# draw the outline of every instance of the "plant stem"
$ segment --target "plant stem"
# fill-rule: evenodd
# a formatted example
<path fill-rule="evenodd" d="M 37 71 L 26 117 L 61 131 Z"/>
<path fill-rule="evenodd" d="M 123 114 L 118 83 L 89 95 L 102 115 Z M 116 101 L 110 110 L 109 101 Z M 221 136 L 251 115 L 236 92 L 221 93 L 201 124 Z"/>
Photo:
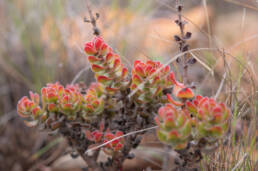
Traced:
<path fill-rule="evenodd" d="M 93 34 L 97 36 L 101 35 L 100 34 L 100 31 L 97 26 L 96 22 L 99 16 L 98 12 L 97 14 L 96 12 L 96 18 L 92 13 L 92 12 L 91 8 L 89 4 L 89 0 L 84 1 L 86 2 L 86 6 L 88 10 L 90 18 L 90 20 L 84 20 L 87 22 L 91 23 L 93 27 Z"/>
<path fill-rule="evenodd" d="M 79 155 L 80 155 L 87 165 L 90 171 L 102 171 L 102 169 L 97 162 L 97 161 L 99 154 L 99 149 L 94 151 L 93 155 L 91 156 L 86 155 L 85 152 L 90 144 L 87 140 L 83 135 L 83 133 L 81 130 L 80 126 L 68 127 L 64 126 L 67 124 L 63 123 L 62 127 L 60 128 L 60 132 L 68 141 L 70 145 L 74 148 L 75 148 Z"/>
<path fill-rule="evenodd" d="M 176 3 L 177 4 L 178 18 L 177 23 L 180 29 L 181 37 L 180 47 L 180 51 L 183 53 L 189 49 L 184 48 L 188 46 L 187 44 L 186 44 L 184 28 L 185 24 L 183 20 L 182 19 L 182 13 L 181 13 L 183 8 L 181 0 L 177 0 Z M 187 58 L 187 54 L 185 53 L 183 57 L 183 83 L 186 84 L 188 80 L 188 69 Z"/>
<path fill-rule="evenodd" d="M 164 154 L 163 158 L 162 171 L 166 171 L 169 170 L 169 163 L 170 155 L 169 150 L 170 152 L 170 146 L 169 145 L 165 145 L 164 148 L 164 152 L 165 156 Z"/>

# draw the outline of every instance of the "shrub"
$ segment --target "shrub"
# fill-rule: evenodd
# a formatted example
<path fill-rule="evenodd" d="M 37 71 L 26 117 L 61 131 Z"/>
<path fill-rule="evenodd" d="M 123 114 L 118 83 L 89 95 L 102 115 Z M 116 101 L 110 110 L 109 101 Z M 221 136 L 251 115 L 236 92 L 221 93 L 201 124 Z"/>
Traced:
<path fill-rule="evenodd" d="M 130 158 L 130 151 L 138 146 L 141 140 L 141 136 L 150 128 L 156 128 L 157 132 L 157 136 L 161 142 L 174 149 L 180 154 L 183 164 L 177 167 L 182 168 L 191 167 L 192 162 L 200 162 L 195 157 L 202 158 L 201 152 L 208 146 L 214 145 L 227 131 L 230 115 L 229 109 L 222 103 L 217 103 L 214 99 L 195 95 L 193 88 L 186 84 L 187 76 L 187 65 L 194 63 L 191 59 L 187 59 L 187 56 L 183 55 L 184 73 L 184 83 L 177 81 L 172 71 L 168 65 L 164 65 L 159 61 L 155 61 L 149 60 L 145 62 L 139 60 L 135 60 L 131 74 L 128 74 L 128 69 L 123 65 L 119 56 L 104 41 L 101 36 L 96 35 L 93 40 L 85 44 L 85 52 L 88 56 L 92 71 L 95 73 L 96 82 L 92 84 L 85 92 L 82 85 L 70 85 L 64 86 L 59 83 L 49 84 L 41 89 L 41 94 L 34 93 L 30 92 L 30 97 L 23 97 L 18 103 L 17 108 L 18 114 L 22 117 L 29 118 L 26 122 L 29 126 L 41 125 L 46 129 L 56 130 L 66 138 L 71 146 L 76 149 L 91 169 L 100 170 L 117 170 L 122 169 L 122 165 L 125 159 Z M 191 34 L 182 32 L 182 36 L 175 36 L 175 40 L 179 43 L 181 52 L 187 52 L 189 46 L 186 44 L 186 40 L 190 38 Z M 111 156 L 111 160 L 109 160 L 105 163 L 98 163 L 97 160 L 100 150 Z M 176 22 L 182 31 L 184 23 L 180 17 Z M 98 148 L 91 149 L 90 145 L 99 145 Z M 181 12 L 183 6 L 178 6 L 178 11 Z M 193 149 L 195 156 L 190 157 Z M 88 150 L 92 151 L 93 155 L 88 154 Z"/>

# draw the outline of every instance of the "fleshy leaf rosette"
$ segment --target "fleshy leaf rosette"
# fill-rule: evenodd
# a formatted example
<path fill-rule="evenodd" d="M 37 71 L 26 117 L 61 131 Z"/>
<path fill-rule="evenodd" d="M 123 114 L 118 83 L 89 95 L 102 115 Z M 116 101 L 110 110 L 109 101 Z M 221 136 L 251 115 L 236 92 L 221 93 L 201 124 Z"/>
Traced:
<path fill-rule="evenodd" d="M 97 80 L 100 84 L 104 85 L 106 92 L 113 94 L 114 93 L 119 90 L 124 88 L 128 83 L 127 79 L 128 69 L 124 67 L 122 63 L 121 62 L 120 56 L 114 53 L 111 47 L 108 46 L 101 37 L 97 36 L 92 40 L 92 41 L 85 44 L 85 48 L 84 49 L 86 53 L 86 54 L 91 55 L 88 57 L 89 63 L 90 61 L 92 71 L 94 72 Z"/>
<path fill-rule="evenodd" d="M 104 91 L 102 85 L 98 83 L 92 83 L 88 90 L 87 90 L 86 94 L 83 98 L 83 110 L 85 111 L 85 115 L 83 115 L 84 119 L 86 119 L 91 116 L 95 115 L 99 115 L 104 109 Z"/>
<path fill-rule="evenodd" d="M 155 121 L 158 126 L 157 133 L 157 135 L 161 142 L 163 142 L 172 146 L 176 149 L 184 149 L 187 145 L 189 138 L 191 134 L 192 125 L 190 116 L 189 115 L 186 110 L 178 110 L 173 107 L 172 104 L 166 104 L 166 105 L 160 108 L 158 112 L 158 116 L 155 117 Z"/>
<path fill-rule="evenodd" d="M 118 138 L 120 139 L 117 139 L 107 144 L 105 149 L 104 150 L 105 153 L 109 155 L 113 155 L 113 154 L 118 152 L 122 150 L 124 142 L 124 139 L 122 138 Z M 107 131 L 104 136 L 104 143 L 108 142 L 109 141 L 114 139 L 115 138 L 119 137 L 123 135 L 123 132 L 119 131 L 115 131 L 117 132 L 114 134 L 108 131 Z"/>
<path fill-rule="evenodd" d="M 103 120 L 100 124 L 100 126 L 99 130 L 92 131 L 92 132 L 88 130 L 85 131 L 85 135 L 87 139 L 96 143 L 102 142 L 100 141 L 102 140 L 104 133 L 103 134 L 104 126 L 104 122 Z"/>
<path fill-rule="evenodd" d="M 41 92 L 42 96 L 42 102 L 43 108 L 47 108 L 48 111 L 53 113 L 58 112 L 67 115 L 69 119 L 75 119 L 76 115 L 76 113 L 80 110 L 82 98 L 81 96 L 82 96 L 77 85 L 67 85 L 65 88 L 57 82 L 58 83 L 53 84 L 49 83 L 46 87 L 42 88 Z"/>
<path fill-rule="evenodd" d="M 76 114 L 81 108 L 82 100 L 82 96 L 77 85 L 67 85 L 66 88 L 64 88 L 62 93 L 60 94 L 59 99 L 59 103 L 58 101 L 60 108 L 60 112 L 61 112 L 67 115 L 68 119 L 76 119 Z"/>
<path fill-rule="evenodd" d="M 161 95 L 162 95 L 162 90 L 173 84 L 174 80 L 169 80 L 174 76 L 172 72 L 171 73 L 172 77 L 170 75 L 169 71 L 170 69 L 168 65 L 164 66 L 160 62 L 156 62 L 149 60 L 145 63 L 142 62 L 138 60 L 134 61 L 134 66 L 132 72 L 132 82 L 130 88 L 132 91 L 136 91 L 137 92 L 133 95 L 135 96 L 137 101 L 141 103 L 150 102 L 157 97 Z"/>
<path fill-rule="evenodd" d="M 174 79 L 173 78 L 173 76 L 172 75 L 170 80 L 173 80 L 174 85 L 173 89 L 173 93 L 172 93 L 175 98 L 175 99 L 169 94 L 167 94 L 167 98 L 169 102 L 170 103 L 171 103 L 176 106 L 182 106 L 184 105 L 184 101 L 186 101 L 186 100 L 194 98 L 194 93 L 192 89 L 179 82 L 178 82 Z"/>
<path fill-rule="evenodd" d="M 190 113 L 194 115 L 196 119 L 194 123 L 195 127 L 196 127 L 196 131 L 194 131 L 194 136 L 197 136 L 197 138 L 204 138 L 208 140 L 210 142 L 212 142 L 219 138 L 225 134 L 228 128 L 228 121 L 230 117 L 230 110 L 222 103 L 217 103 L 214 99 L 198 95 L 191 103 L 190 101 L 186 102 L 186 107 Z"/>
<path fill-rule="evenodd" d="M 39 105 L 39 103 L 40 99 L 38 94 L 30 91 L 29 94 L 30 94 L 30 98 L 29 98 L 26 96 L 25 96 L 20 100 L 19 101 L 17 105 L 17 111 L 20 116 L 24 118 L 31 117 L 34 119 L 38 119 L 38 118 L 43 112 L 43 111 Z"/>
<path fill-rule="evenodd" d="M 62 96 L 64 89 L 64 87 L 58 82 L 54 83 L 48 83 L 47 86 L 42 88 L 41 91 L 42 105 L 45 110 L 45 108 L 50 112 L 58 112 L 59 110 L 59 100 L 60 96 Z"/>

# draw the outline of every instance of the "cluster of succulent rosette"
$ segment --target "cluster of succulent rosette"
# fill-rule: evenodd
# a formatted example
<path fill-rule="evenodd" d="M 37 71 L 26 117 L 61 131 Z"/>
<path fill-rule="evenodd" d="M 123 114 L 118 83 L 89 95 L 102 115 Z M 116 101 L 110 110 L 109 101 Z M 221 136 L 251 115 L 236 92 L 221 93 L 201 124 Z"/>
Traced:
<path fill-rule="evenodd" d="M 91 55 L 88 57 L 89 63 L 90 61 L 92 71 L 95 73 L 96 79 L 99 83 L 103 85 L 104 88 L 107 93 L 113 94 L 117 91 L 122 89 L 127 86 L 128 82 L 127 78 L 128 70 L 128 69 L 124 67 L 122 63 L 119 55 L 113 52 L 112 48 L 111 48 L 105 43 L 101 37 L 95 37 L 93 41 L 86 43 L 84 49 L 87 55 Z"/>
<path fill-rule="evenodd" d="M 210 143 L 214 142 L 223 136 L 226 132 L 228 128 L 230 112 L 223 103 L 216 103 L 214 99 L 198 95 L 194 98 L 186 101 L 184 105 L 179 108 L 175 105 L 181 105 L 180 103 L 176 102 L 168 94 L 168 99 L 169 103 L 159 109 L 158 114 L 155 118 L 156 123 L 159 127 L 157 131 L 157 135 L 162 142 L 169 144 L 176 149 L 182 149 L 186 148 L 188 142 L 192 140 L 196 140 L 197 141 L 203 139 Z"/>
<path fill-rule="evenodd" d="M 225 134 L 227 130 L 230 113 L 229 109 L 222 103 L 218 103 L 211 98 L 203 97 L 199 95 L 195 96 L 192 89 L 177 81 L 173 73 L 168 65 L 164 65 L 159 62 L 149 60 L 145 62 L 138 60 L 135 61 L 130 76 L 128 73 L 128 69 L 123 65 L 119 56 L 105 43 L 101 37 L 97 36 L 91 41 L 85 44 L 85 50 L 92 70 L 95 74 L 96 82 L 91 84 L 85 94 L 79 85 L 68 85 L 65 87 L 58 83 L 53 84 L 49 84 L 41 90 L 41 97 L 39 94 L 30 92 L 30 98 L 24 97 L 19 101 L 17 107 L 18 113 L 21 117 L 30 118 L 34 123 L 39 124 L 54 123 L 53 118 L 65 117 L 67 122 L 78 121 L 87 123 L 91 123 L 93 119 L 102 120 L 105 116 L 106 109 L 116 105 L 117 104 L 108 104 L 110 96 L 113 96 L 122 91 L 129 91 L 132 96 L 129 100 L 133 101 L 137 105 L 160 103 L 161 105 L 156 116 L 150 115 L 157 124 L 157 135 L 160 141 L 170 145 L 176 149 L 184 149 L 189 141 L 194 140 L 199 140 L 203 138 L 212 143 Z M 93 130 L 87 130 L 85 133 L 87 139 L 95 143 L 103 143 L 109 141 L 126 133 L 119 130 L 104 130 L 104 124 L 99 129 Z M 118 152 L 123 148 L 124 140 L 120 138 L 106 145 L 105 149 L 106 153 L 111 154 Z M 168 93 L 163 90 L 173 89 L 172 93 Z M 50 124 L 49 128 L 54 129 L 59 128 Z M 48 120 L 51 116 L 51 121 Z"/>
<path fill-rule="evenodd" d="M 92 132 L 88 130 L 85 131 L 85 136 L 86 134 L 87 139 L 97 144 L 98 143 L 102 142 L 105 143 L 111 140 L 111 142 L 107 144 L 103 150 L 106 154 L 111 155 L 113 155 L 121 150 L 123 146 L 123 138 L 119 138 L 117 137 L 123 136 L 123 132 L 119 131 L 116 131 L 115 134 L 111 133 L 111 132 L 108 128 L 104 133 L 104 122 L 101 122 L 100 125 L 99 129 L 97 130 L 92 131 Z M 114 140 L 112 139 L 116 139 Z"/>

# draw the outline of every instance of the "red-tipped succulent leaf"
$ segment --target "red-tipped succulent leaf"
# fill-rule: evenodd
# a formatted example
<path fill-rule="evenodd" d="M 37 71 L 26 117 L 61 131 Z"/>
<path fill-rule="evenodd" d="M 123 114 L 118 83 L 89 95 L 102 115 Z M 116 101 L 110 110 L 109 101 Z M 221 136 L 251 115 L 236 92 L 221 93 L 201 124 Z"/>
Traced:
<path fill-rule="evenodd" d="M 187 102 L 186 105 L 187 110 L 191 113 L 196 117 L 196 126 L 197 130 L 196 135 L 200 138 L 205 138 L 208 140 L 213 141 L 223 136 L 226 132 L 228 128 L 228 122 L 230 115 L 230 110 L 222 103 L 217 103 L 214 99 L 206 97 L 199 96 L 195 96 L 197 97 L 191 102 Z"/>
<path fill-rule="evenodd" d="M 134 66 L 132 72 L 132 82 L 130 88 L 131 90 L 136 91 L 134 95 L 134 98 L 135 96 L 137 102 L 142 103 L 150 102 L 159 97 L 162 95 L 162 91 L 166 88 L 167 88 L 171 85 L 173 81 L 170 80 L 170 69 L 168 65 L 164 66 L 164 65 L 157 61 L 157 62 L 149 60 L 145 62 L 141 62 L 139 59 L 134 62 Z"/>
<path fill-rule="evenodd" d="M 128 84 L 127 75 L 128 71 L 127 68 L 125 68 L 121 62 L 120 56 L 114 53 L 112 49 L 107 45 L 101 37 L 97 36 L 92 41 L 85 44 L 85 52 L 89 55 L 88 59 L 91 65 L 92 71 L 95 73 L 97 81 L 103 85 L 107 91 L 105 92 L 109 94 L 113 94 L 116 92 L 120 89 L 122 89 Z"/>
<path fill-rule="evenodd" d="M 157 133 L 157 135 L 161 142 L 171 145 L 176 149 L 181 149 L 185 148 L 189 140 L 189 138 L 191 134 L 191 130 L 192 126 L 191 123 L 191 119 L 187 111 L 183 110 L 179 110 L 173 107 L 172 104 L 166 104 L 166 105 L 160 108 L 158 112 L 158 116 L 155 117 L 155 121 L 158 126 Z"/>

